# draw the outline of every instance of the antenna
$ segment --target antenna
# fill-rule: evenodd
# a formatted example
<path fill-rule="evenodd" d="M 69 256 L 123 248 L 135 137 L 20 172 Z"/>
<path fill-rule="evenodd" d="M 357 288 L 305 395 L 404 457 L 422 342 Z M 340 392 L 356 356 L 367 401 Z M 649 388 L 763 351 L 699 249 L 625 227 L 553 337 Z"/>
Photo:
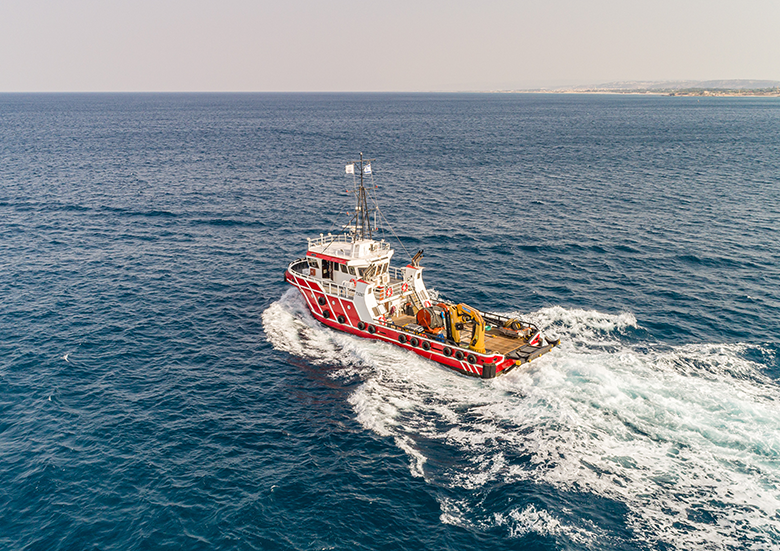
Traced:
<path fill-rule="evenodd" d="M 353 174 L 356 167 L 359 171 L 359 183 L 357 199 L 355 232 L 353 235 L 353 241 L 367 239 L 371 239 L 372 235 L 372 228 L 367 201 L 367 192 L 364 185 L 364 176 L 372 175 L 371 162 L 376 159 L 364 159 L 361 151 L 359 161 L 353 162 Z"/>

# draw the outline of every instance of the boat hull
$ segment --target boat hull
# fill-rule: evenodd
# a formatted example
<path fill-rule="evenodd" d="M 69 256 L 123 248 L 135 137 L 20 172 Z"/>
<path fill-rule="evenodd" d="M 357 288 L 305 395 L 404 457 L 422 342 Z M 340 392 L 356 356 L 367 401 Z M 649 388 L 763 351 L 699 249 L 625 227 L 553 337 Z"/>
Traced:
<path fill-rule="evenodd" d="M 411 331 L 380 319 L 361 319 L 354 297 L 340 296 L 327 293 L 319 282 L 292 272 L 288 269 L 285 273 L 285 280 L 300 291 L 313 317 L 328 327 L 364 338 L 387 342 L 408 350 L 424 358 L 436 362 L 467 376 L 483 378 L 492 378 L 508 372 L 515 367 L 533 358 L 526 357 L 517 359 L 512 359 L 500 354 L 490 352 L 481 354 L 462 346 L 457 346 L 425 333 Z M 533 357 L 537 357 L 555 346 L 555 344 L 533 348 Z"/>

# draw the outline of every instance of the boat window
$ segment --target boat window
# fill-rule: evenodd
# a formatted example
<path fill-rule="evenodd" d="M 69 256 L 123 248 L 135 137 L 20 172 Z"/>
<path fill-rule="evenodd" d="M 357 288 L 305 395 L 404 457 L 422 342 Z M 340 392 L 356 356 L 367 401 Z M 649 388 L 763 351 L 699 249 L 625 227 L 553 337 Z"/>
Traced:
<path fill-rule="evenodd" d="M 383 264 L 382 269 L 382 273 L 387 273 L 388 271 L 388 264 Z"/>
<path fill-rule="evenodd" d="M 309 257 L 307 259 L 309 267 L 314 268 L 318 268 L 318 263 L 316 259 Z"/>
<path fill-rule="evenodd" d="M 343 273 L 348 273 L 347 266 L 344 264 L 340 264 L 340 268 Z"/>
<path fill-rule="evenodd" d="M 366 268 L 358 268 L 359 276 L 362 280 L 364 277 Z"/>
<path fill-rule="evenodd" d="M 349 265 L 348 270 L 350 274 L 351 275 L 355 276 L 356 274 L 355 268 Z"/>

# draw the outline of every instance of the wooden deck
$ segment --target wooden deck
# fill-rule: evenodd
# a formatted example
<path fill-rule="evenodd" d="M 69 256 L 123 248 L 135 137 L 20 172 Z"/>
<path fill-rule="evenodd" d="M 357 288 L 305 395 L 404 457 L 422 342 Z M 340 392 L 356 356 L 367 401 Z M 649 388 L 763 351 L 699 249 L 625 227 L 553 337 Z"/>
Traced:
<path fill-rule="evenodd" d="M 526 344 L 527 340 L 520 338 L 514 338 L 508 337 L 499 333 L 496 328 L 491 328 L 485 335 L 485 347 L 487 353 L 498 353 L 504 355 Z M 416 317 L 403 314 L 397 314 L 389 320 L 394 324 L 400 327 L 405 327 L 410 324 L 416 324 Z M 465 348 L 469 346 L 473 333 L 471 324 L 465 324 L 464 329 L 460 331 L 460 345 Z"/>

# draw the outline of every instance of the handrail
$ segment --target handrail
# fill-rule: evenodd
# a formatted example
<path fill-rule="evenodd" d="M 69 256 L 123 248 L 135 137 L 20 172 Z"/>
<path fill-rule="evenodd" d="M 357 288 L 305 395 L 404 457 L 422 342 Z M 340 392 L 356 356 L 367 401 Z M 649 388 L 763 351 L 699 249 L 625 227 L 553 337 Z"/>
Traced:
<path fill-rule="evenodd" d="M 341 234 L 337 235 L 327 234 L 329 235 L 320 235 L 320 237 L 314 238 L 307 238 L 308 242 L 308 247 L 310 248 L 314 245 L 324 245 L 329 244 L 335 242 L 344 242 L 346 243 L 351 242 L 351 237 L 345 234 Z"/>
<path fill-rule="evenodd" d="M 310 281 L 314 281 L 321 285 L 327 294 L 328 294 L 351 299 L 355 296 L 355 289 L 352 287 L 324 281 L 320 279 L 310 277 L 305 270 L 300 270 L 296 269 L 300 263 L 307 265 L 307 259 L 298 259 L 290 263 L 289 268 L 297 273 L 298 276 Z"/>
<path fill-rule="evenodd" d="M 404 280 L 400 282 L 389 286 L 386 286 L 380 289 L 378 288 L 374 290 L 375 297 L 378 301 L 382 301 L 403 294 L 403 286 L 407 284 Z M 387 289 L 392 289 L 392 290 L 389 296 L 387 294 Z M 413 288 L 410 285 L 406 293 Z"/>
<path fill-rule="evenodd" d="M 405 277 L 405 272 L 403 269 L 391 266 L 388 267 L 388 272 L 393 279 L 399 279 L 403 280 Z"/>
<path fill-rule="evenodd" d="M 353 288 L 341 285 L 319 281 L 323 286 L 328 294 L 350 299 L 354 297 L 355 293 L 355 289 Z"/>
<path fill-rule="evenodd" d="M 321 246 L 328 245 L 335 242 L 352 243 L 352 235 L 342 234 L 335 235 L 329 234 L 313 238 L 307 238 L 309 250 L 313 246 Z M 374 241 L 371 248 L 372 251 L 383 250 L 387 250 L 391 248 L 389 243 L 388 243 L 383 240 L 379 241 Z"/>

